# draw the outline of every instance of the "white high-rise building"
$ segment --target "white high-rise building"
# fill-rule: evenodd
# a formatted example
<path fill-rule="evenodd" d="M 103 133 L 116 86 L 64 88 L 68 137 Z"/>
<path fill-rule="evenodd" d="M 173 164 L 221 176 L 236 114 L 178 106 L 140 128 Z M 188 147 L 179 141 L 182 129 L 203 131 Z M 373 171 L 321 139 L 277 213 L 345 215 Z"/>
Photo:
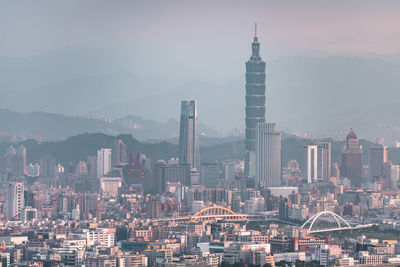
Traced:
<path fill-rule="evenodd" d="M 11 182 L 8 187 L 7 208 L 7 214 L 10 218 L 19 217 L 23 208 L 24 208 L 24 183 L 22 182 Z"/>
<path fill-rule="evenodd" d="M 113 247 L 115 244 L 115 234 L 113 230 L 108 228 L 97 228 L 95 229 L 85 229 L 82 231 L 86 234 L 87 246 L 91 246 L 96 245 L 103 247 L 103 248 L 108 247 Z"/>
<path fill-rule="evenodd" d="M 97 177 L 99 178 L 103 177 L 108 174 L 111 170 L 111 161 L 112 163 L 111 154 L 111 149 L 105 148 L 104 148 L 97 151 Z"/>
<path fill-rule="evenodd" d="M 281 133 L 276 130 L 276 123 L 257 123 L 256 134 L 255 160 L 256 164 L 256 188 L 269 187 L 277 187 L 281 185 Z"/>
<path fill-rule="evenodd" d="M 327 181 L 331 176 L 331 143 L 327 142 L 317 142 L 305 146 L 305 168 L 302 170 L 305 172 L 307 183 L 313 183 L 319 181 Z"/>
<path fill-rule="evenodd" d="M 318 146 L 316 145 L 307 145 L 306 148 L 306 172 L 307 182 L 309 183 L 316 182 L 318 179 Z"/>

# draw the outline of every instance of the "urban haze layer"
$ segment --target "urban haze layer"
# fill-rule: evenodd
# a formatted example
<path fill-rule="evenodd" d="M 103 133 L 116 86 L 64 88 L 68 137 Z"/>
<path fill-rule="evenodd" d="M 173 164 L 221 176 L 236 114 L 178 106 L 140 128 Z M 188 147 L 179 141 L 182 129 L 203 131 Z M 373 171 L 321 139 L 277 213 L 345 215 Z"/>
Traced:
<path fill-rule="evenodd" d="M 5 152 L 0 158 L 1 183 L 0 266 L 105 266 L 109 267 L 158 266 L 376 266 L 400 266 L 400 217 L 399 165 L 392 164 L 391 157 L 398 159 L 399 155 L 388 149 L 381 138 L 375 143 L 359 140 L 354 130 L 350 129 L 345 141 L 303 139 L 282 133 L 277 122 L 266 121 L 268 86 L 266 79 L 266 64 L 261 57 L 261 49 L 256 32 L 251 47 L 251 55 L 245 66 L 245 128 L 245 142 L 235 140 L 230 143 L 200 146 L 197 99 L 182 100 L 179 133 L 179 146 L 167 142 L 140 143 L 130 135 L 85 134 L 57 142 L 40 142 L 39 133 L 25 141 L 15 140 L 3 132 L 1 145 Z M 217 159 L 223 153 L 224 160 Z"/>

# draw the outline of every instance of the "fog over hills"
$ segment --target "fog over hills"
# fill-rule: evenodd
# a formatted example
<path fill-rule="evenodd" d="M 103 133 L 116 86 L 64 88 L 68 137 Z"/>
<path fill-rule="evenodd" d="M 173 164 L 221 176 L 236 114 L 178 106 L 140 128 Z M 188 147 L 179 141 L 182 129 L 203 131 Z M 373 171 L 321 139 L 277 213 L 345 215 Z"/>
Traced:
<path fill-rule="evenodd" d="M 146 141 L 149 139 L 156 139 L 161 140 L 173 138 L 179 135 L 179 121 L 172 119 L 163 124 L 152 120 L 148 120 L 135 116 L 129 116 L 111 121 L 106 121 L 98 119 L 67 116 L 51 113 L 40 112 L 22 113 L 6 110 L 0 110 L 0 131 L 12 135 L 19 137 L 29 138 L 39 132 L 43 141 L 56 140 L 62 140 L 68 137 L 88 133 L 97 133 L 113 135 L 126 134 L 132 134 L 137 140 Z M 201 134 L 201 141 L 206 138 L 218 137 L 218 133 L 209 127 L 199 123 L 199 130 Z M 8 140 L 7 136 L 2 139 Z"/>
<path fill-rule="evenodd" d="M 183 77 L 174 70 L 167 69 L 163 72 L 143 73 L 138 66 L 145 56 L 137 54 L 137 62 L 132 62 L 132 58 L 126 59 L 123 53 L 107 53 L 101 50 L 79 49 L 68 49 L 26 58 L 0 58 L 0 69 L 5 76 L 0 81 L 1 98 L 0 107 L 21 112 L 41 111 L 76 116 L 90 114 L 99 118 L 105 117 L 118 118 L 133 115 L 161 122 L 167 126 L 171 118 L 179 119 L 180 103 L 181 99 L 197 99 L 199 103 L 199 121 L 221 133 L 229 134 L 232 129 L 242 129 L 244 125 L 244 59 L 235 63 L 243 70 L 242 75 L 235 71 L 231 71 L 232 77 L 224 82 L 207 81 L 207 70 L 203 76 Z M 271 60 L 264 56 L 267 63 L 267 89 L 266 94 L 267 120 L 277 122 L 280 128 L 289 132 L 297 130 L 308 133 L 310 137 L 322 137 L 327 136 L 343 138 L 350 128 L 355 128 L 356 133 L 362 138 L 372 140 L 383 135 L 389 144 L 400 138 L 400 119 L 396 115 L 400 101 L 400 68 L 397 54 L 392 57 L 362 57 L 340 56 L 312 57 L 283 57 Z M 229 69 L 220 75 L 228 76 Z"/>

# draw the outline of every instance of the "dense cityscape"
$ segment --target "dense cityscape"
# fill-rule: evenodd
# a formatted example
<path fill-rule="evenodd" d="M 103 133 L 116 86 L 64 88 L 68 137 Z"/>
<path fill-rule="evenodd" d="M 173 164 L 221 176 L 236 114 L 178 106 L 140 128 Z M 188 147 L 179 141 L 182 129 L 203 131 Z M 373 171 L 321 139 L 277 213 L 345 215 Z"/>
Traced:
<path fill-rule="evenodd" d="M 97 267 L 197 267 L 267 267 L 400 266 L 400 122 L 398 118 L 400 77 L 399 30 L 399 6 L 396 2 L 350 1 L 283 3 L 276 1 L 148 1 L 44 1 L 0 2 L 0 267 L 49 267 L 74 266 Z M 249 22 L 258 21 L 251 32 Z"/>
<path fill-rule="evenodd" d="M 166 158 L 152 161 L 144 154 L 133 155 L 121 139 L 116 139 L 111 147 L 100 148 L 95 155 L 88 155 L 87 160 L 62 166 L 54 155 L 42 156 L 38 162 L 26 162 L 29 152 L 23 144 L 10 145 L 0 160 L 0 169 L 2 174 L 0 254 L 1 266 L 251 266 L 395 266 L 400 264 L 399 221 L 400 193 L 399 189 L 400 165 L 392 164 L 382 138 L 368 147 L 368 165 L 363 165 L 362 155 L 363 149 L 354 130 L 350 130 L 343 144 L 340 162 L 332 162 L 331 142 L 324 140 L 315 140 L 301 147 L 303 158 L 293 158 L 282 166 L 281 133 L 276 122 L 266 122 L 266 63 L 261 59 L 256 27 L 250 60 L 246 62 L 245 154 L 242 160 L 235 159 L 216 162 L 200 162 L 200 154 L 197 100 L 182 100 L 181 105 L 178 158 Z"/>

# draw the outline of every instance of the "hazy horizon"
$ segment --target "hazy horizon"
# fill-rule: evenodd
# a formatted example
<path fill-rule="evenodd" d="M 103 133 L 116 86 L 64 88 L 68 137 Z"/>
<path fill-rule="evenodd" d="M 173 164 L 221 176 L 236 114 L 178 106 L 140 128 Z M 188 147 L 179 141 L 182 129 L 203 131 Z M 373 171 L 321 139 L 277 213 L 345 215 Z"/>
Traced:
<path fill-rule="evenodd" d="M 359 1 L 311 2 L 291 3 L 268 1 L 201 1 L 158 1 L 146 2 L 70 1 L 0 2 L 0 67 L 5 77 L 0 83 L 0 90 L 4 96 L 0 107 L 22 112 L 39 111 L 58 113 L 73 116 L 91 114 L 97 117 L 120 117 L 131 115 L 164 122 L 171 118 L 178 119 L 180 99 L 199 99 L 199 117 L 201 122 L 221 132 L 244 128 L 244 62 L 249 59 L 254 31 L 254 22 L 258 24 L 258 35 L 261 45 L 261 56 L 267 63 L 267 118 L 277 122 L 283 129 L 334 135 L 344 131 L 355 125 L 364 134 L 372 125 L 361 121 L 366 111 L 380 110 L 400 102 L 397 79 L 400 68 L 400 22 L 400 3 L 393 1 Z M 231 102 L 219 106 L 218 98 L 225 97 Z M 325 99 L 330 99 L 338 106 L 326 107 Z M 317 112 L 325 108 L 324 118 L 315 117 Z M 388 123 L 396 128 L 398 122 L 392 119 Z M 59 104 L 59 98 L 66 100 Z M 376 74 L 375 80 L 370 76 Z"/>
<path fill-rule="evenodd" d="M 246 49 L 254 34 L 253 29 L 254 22 L 258 22 L 258 35 L 263 45 L 264 55 L 287 54 L 287 51 L 322 51 L 330 53 L 343 53 L 364 54 L 368 53 L 389 54 L 399 53 L 400 29 L 395 26 L 400 24 L 399 12 L 400 4 L 395 1 L 337 1 L 333 2 L 305 1 L 298 3 L 291 3 L 268 1 L 254 1 L 250 4 L 244 1 L 204 1 L 200 2 L 190 1 L 115 2 L 101 1 L 66 1 L 4 2 L 0 3 L 1 41 L 0 56 L 28 56 L 68 47 L 91 46 L 99 45 L 112 47 L 131 46 L 146 47 L 150 44 L 157 46 L 157 42 L 161 42 L 163 49 L 167 50 L 176 46 L 177 50 L 204 52 L 208 50 L 220 51 L 221 55 L 227 52 L 220 49 Z"/>

